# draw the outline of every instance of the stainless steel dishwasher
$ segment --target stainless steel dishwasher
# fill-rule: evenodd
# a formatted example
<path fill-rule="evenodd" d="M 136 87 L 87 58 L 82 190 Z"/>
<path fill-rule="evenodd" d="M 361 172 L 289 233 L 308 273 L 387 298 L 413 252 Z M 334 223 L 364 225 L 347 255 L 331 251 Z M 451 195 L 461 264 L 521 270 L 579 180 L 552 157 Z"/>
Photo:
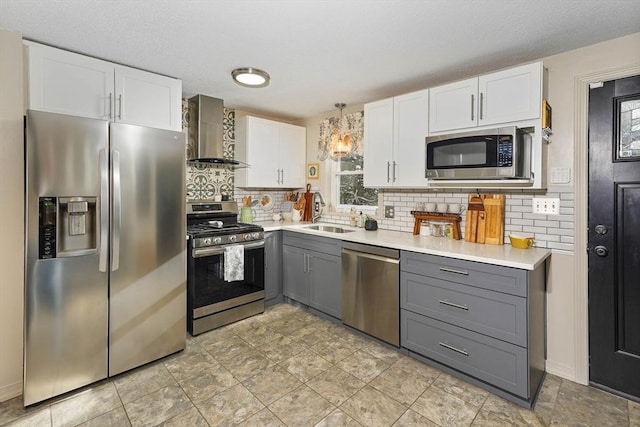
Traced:
<path fill-rule="evenodd" d="M 395 346 L 399 346 L 399 251 L 391 249 L 348 242 L 343 242 L 342 255 L 342 311 L 343 323 Z"/>

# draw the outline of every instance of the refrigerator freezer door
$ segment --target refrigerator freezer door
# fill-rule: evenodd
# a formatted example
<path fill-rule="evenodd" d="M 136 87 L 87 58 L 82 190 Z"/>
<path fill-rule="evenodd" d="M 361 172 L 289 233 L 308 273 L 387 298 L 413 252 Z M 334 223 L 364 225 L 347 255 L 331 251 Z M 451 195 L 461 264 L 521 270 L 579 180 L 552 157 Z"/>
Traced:
<path fill-rule="evenodd" d="M 111 207 L 113 216 L 112 227 L 110 272 L 111 276 L 110 289 L 109 376 L 114 375 L 183 349 L 186 343 L 186 282 L 185 141 L 184 133 L 111 123 L 112 194 Z"/>
<path fill-rule="evenodd" d="M 105 248 L 101 241 L 108 238 L 99 231 L 107 230 L 108 212 L 100 212 L 101 190 L 101 176 L 107 173 L 100 169 L 100 155 L 105 156 L 108 148 L 108 122 L 28 110 L 26 144 L 26 245 L 24 376 L 24 405 L 30 405 L 107 377 L 108 285 L 108 274 L 99 270 L 99 260 Z M 46 222 L 55 235 L 48 243 L 57 246 L 45 257 L 39 257 L 40 224 L 39 217 L 41 213 L 49 217 Z M 76 214 L 79 207 L 63 200 L 93 200 L 87 205 L 84 230 L 69 230 L 67 213 Z M 82 239 L 81 244 L 93 250 L 65 250 L 65 239 Z M 46 204 L 51 212 L 40 212 Z M 39 198 L 48 202 L 39 204 Z M 90 239 L 85 237 L 90 233 L 94 233 Z"/>

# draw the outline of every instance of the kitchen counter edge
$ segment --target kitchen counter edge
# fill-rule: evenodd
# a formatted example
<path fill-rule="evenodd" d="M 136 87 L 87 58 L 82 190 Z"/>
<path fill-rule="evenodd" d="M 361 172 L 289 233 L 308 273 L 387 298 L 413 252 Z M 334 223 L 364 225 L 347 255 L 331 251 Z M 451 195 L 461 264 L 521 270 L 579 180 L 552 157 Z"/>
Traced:
<path fill-rule="evenodd" d="M 340 240 L 440 256 L 484 263 L 527 270 L 534 270 L 551 255 L 551 250 L 543 248 L 518 249 L 508 245 L 493 245 L 481 244 L 445 238 L 415 235 L 405 232 L 386 230 L 369 231 L 359 228 L 355 228 L 339 224 L 325 223 L 317 223 L 336 226 L 354 231 L 346 233 L 337 233 L 307 229 L 311 223 L 299 223 L 267 221 L 255 223 L 264 228 L 265 232 L 282 230 L 291 231 L 336 239 Z"/>

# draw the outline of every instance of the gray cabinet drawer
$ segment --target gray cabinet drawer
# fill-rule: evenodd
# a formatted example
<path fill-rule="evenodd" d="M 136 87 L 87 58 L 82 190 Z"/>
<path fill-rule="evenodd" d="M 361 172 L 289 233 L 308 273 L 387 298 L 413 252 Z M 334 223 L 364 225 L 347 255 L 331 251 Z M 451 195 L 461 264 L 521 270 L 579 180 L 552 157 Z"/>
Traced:
<path fill-rule="evenodd" d="M 511 294 L 523 297 L 527 297 L 527 271 L 508 267 L 493 265 L 438 256 L 402 251 L 401 256 L 401 270 L 430 277 Z"/>
<path fill-rule="evenodd" d="M 427 357 L 510 392 L 525 399 L 529 399 L 527 349 L 482 335 L 405 310 L 401 310 L 401 346 Z"/>
<path fill-rule="evenodd" d="M 411 273 L 401 272 L 400 304 L 401 308 L 447 322 L 455 325 L 524 347 L 527 347 L 527 307 L 525 298 L 419 275 Z"/>
<path fill-rule="evenodd" d="M 293 246 L 314 251 L 320 252 L 331 255 L 340 256 L 341 254 L 341 241 L 335 239 L 323 237 L 313 236 L 309 234 L 298 233 L 285 231 L 283 235 L 283 245 Z"/>

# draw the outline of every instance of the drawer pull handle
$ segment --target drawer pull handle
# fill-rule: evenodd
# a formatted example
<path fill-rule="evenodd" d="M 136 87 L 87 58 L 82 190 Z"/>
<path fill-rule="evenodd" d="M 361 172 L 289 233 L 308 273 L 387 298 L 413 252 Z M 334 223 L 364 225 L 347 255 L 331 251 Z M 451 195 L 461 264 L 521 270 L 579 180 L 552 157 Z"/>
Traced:
<path fill-rule="evenodd" d="M 463 310 L 469 310 L 469 307 L 466 305 L 462 305 L 453 303 L 446 300 L 439 300 L 439 303 L 445 305 L 449 306 Z"/>
<path fill-rule="evenodd" d="M 468 357 L 469 355 L 469 353 L 467 351 L 459 349 L 447 344 L 446 342 L 440 342 L 439 345 L 443 347 L 456 352 L 463 355 Z"/>
<path fill-rule="evenodd" d="M 453 273 L 463 275 L 468 275 L 470 274 L 466 271 L 459 270 L 447 268 L 445 267 L 439 267 L 440 271 Z"/>

